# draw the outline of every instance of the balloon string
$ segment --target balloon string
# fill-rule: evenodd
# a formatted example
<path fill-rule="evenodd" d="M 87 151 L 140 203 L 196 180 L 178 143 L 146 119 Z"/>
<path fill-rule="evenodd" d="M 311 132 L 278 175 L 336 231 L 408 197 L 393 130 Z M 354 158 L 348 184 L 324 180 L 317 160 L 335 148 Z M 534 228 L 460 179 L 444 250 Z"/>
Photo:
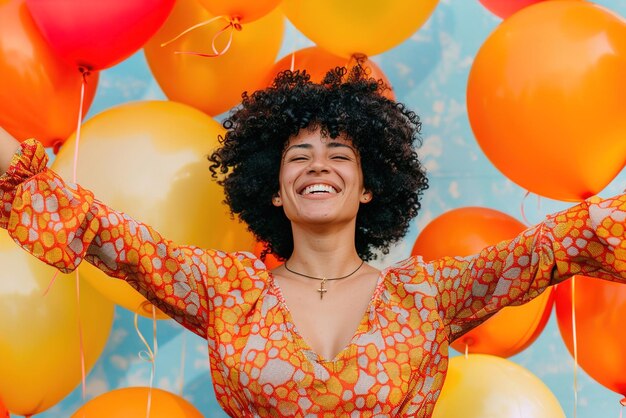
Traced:
<path fill-rule="evenodd" d="M 80 138 L 82 124 L 85 92 L 86 78 L 89 74 L 89 71 L 82 67 L 80 67 L 79 70 L 82 74 L 82 78 L 80 94 L 80 99 L 78 117 L 76 132 L 76 137 L 74 153 L 73 168 L 73 173 L 72 182 L 75 183 L 77 182 L 77 174 L 78 158 Z"/>
<path fill-rule="evenodd" d="M 295 49 L 294 49 L 291 54 L 291 60 L 290 67 L 290 71 L 293 72 L 295 71 Z"/>
<path fill-rule="evenodd" d="M 138 314 L 135 312 L 134 321 L 135 329 L 139 337 L 147 349 L 138 353 L 139 358 L 143 360 L 151 363 L 151 369 L 149 381 L 149 387 L 146 410 L 146 418 L 150 417 L 152 394 L 155 371 L 155 354 L 158 348 L 157 346 L 156 325 L 156 311 L 153 305 L 152 317 L 153 321 L 153 340 L 154 352 L 147 341 L 139 329 L 138 324 Z"/>
<path fill-rule="evenodd" d="M 469 344 L 466 343 L 465 346 L 465 356 L 466 360 L 468 358 L 469 350 Z"/>
<path fill-rule="evenodd" d="M 168 45 L 178 39 L 182 36 L 196 29 L 211 23 L 219 19 L 225 19 L 228 23 L 213 36 L 211 43 L 213 53 L 204 53 L 189 51 L 175 51 L 175 54 L 182 54 L 193 55 L 203 57 L 218 57 L 225 54 L 230 48 L 232 44 L 233 36 L 235 30 L 240 31 L 242 30 L 242 26 L 238 18 L 228 18 L 225 16 L 218 16 L 190 27 L 174 38 L 160 45 L 163 46 L 161 47 Z M 217 40 L 225 31 L 229 31 L 229 37 L 227 43 L 223 49 L 219 51 L 216 45 Z"/>
<path fill-rule="evenodd" d="M 56 280 L 57 276 L 58 277 L 59 272 L 60 271 L 56 270 L 43 295 L 44 297 L 47 296 L 47 295 L 52 287 L 52 286 Z"/>
<path fill-rule="evenodd" d="M 73 182 L 76 183 L 77 175 L 78 151 L 79 142 L 80 138 L 80 134 L 82 123 L 82 118 L 84 106 L 85 87 L 87 80 L 86 78 L 89 76 L 90 72 L 83 67 L 79 67 L 79 71 L 80 71 L 82 75 L 78 116 L 77 126 L 76 133 L 76 140 L 74 157 L 73 166 Z M 59 271 L 57 270 L 54 274 L 48 286 L 44 292 L 44 296 L 46 296 L 52 287 L 58 276 Z"/>
<path fill-rule="evenodd" d="M 217 16 L 208 20 L 201 22 L 190 27 L 185 30 L 173 38 L 168 41 L 161 43 L 160 47 L 164 47 L 172 43 L 188 33 L 194 30 L 207 25 L 211 23 L 220 19 L 229 20 L 224 16 Z"/>
<path fill-rule="evenodd" d="M 577 373 L 578 375 L 578 356 L 577 343 L 576 320 L 576 313 L 575 306 L 576 302 L 575 291 L 575 276 L 571 278 L 572 305 L 572 336 L 573 340 L 574 362 L 574 377 L 573 381 L 574 389 L 574 409 L 573 418 L 576 418 L 577 414 L 578 396 Z"/>
<path fill-rule="evenodd" d="M 186 350 L 187 333 L 183 331 L 182 337 L 181 360 L 180 371 L 181 369 L 180 375 L 179 397 L 183 397 L 184 381 L 185 370 Z"/>
<path fill-rule="evenodd" d="M 86 379 L 85 356 L 83 334 L 82 324 L 80 312 L 80 279 L 78 267 L 75 271 L 76 291 L 77 316 L 79 339 L 80 360 L 81 364 L 81 375 L 82 397 L 82 401 L 85 402 L 86 400 Z"/>
<path fill-rule="evenodd" d="M 524 206 L 525 202 L 530 194 L 530 191 L 526 191 L 525 195 L 524 196 L 520 205 L 520 208 L 521 216 L 526 226 L 530 225 L 530 223 L 527 218 L 525 212 Z"/>
<path fill-rule="evenodd" d="M 214 35 L 213 39 L 211 44 L 213 52 L 212 54 L 202 53 L 190 51 L 175 51 L 175 54 L 181 54 L 192 55 L 209 58 L 218 57 L 225 54 L 229 49 L 232 43 L 234 30 L 238 27 L 232 22 L 224 27 Z M 230 28 L 229 34 L 229 38 L 227 43 L 225 47 L 219 52 L 215 44 L 217 38 L 221 35 L 228 30 Z"/>

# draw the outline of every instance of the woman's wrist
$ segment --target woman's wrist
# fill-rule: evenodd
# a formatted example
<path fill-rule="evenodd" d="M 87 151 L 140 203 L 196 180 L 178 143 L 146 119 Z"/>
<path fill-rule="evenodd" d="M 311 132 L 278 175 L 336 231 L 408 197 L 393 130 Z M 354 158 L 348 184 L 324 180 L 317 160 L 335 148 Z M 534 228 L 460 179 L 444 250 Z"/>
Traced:
<path fill-rule="evenodd" d="M 10 134 L 0 127 L 0 175 L 3 175 L 9 168 L 14 155 L 20 147 L 20 143 L 14 138 Z"/>

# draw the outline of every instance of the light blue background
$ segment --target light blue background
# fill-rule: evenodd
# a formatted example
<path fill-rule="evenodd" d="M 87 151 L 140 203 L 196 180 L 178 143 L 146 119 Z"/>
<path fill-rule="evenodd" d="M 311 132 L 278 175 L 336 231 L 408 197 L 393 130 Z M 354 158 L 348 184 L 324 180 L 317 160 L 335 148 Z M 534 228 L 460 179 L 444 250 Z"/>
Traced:
<path fill-rule="evenodd" d="M 414 222 L 408 235 L 380 265 L 387 265 L 408 256 L 419 230 L 436 216 L 450 209 L 465 206 L 485 206 L 500 210 L 521 220 L 520 207 L 524 205 L 528 220 L 532 223 L 540 222 L 545 214 L 565 208 L 568 204 L 542 199 L 540 207 L 534 195 L 524 200 L 525 191 L 508 180 L 495 169 L 477 146 L 469 126 L 465 104 L 466 81 L 473 58 L 484 40 L 501 21 L 483 8 L 476 0 L 442 0 L 429 21 L 418 33 L 398 47 L 374 58 L 389 78 L 399 99 L 422 116 L 424 144 L 419 153 L 429 171 L 431 187 L 424 196 L 422 212 Z M 206 342 L 171 321 L 159 321 L 158 326 L 159 351 L 157 356 L 155 386 L 182 394 L 208 417 L 225 417 L 215 400 L 209 374 Z M 145 386 L 149 383 L 150 365 L 136 355 L 144 348 L 134 329 L 132 313 L 117 307 L 113 330 L 105 351 L 87 379 L 87 398 L 118 388 L 136 385 Z M 573 362 L 560 338 L 554 315 L 543 334 L 529 349 L 511 359 L 540 377 L 557 397 L 568 417 L 573 417 Z M 117 104 L 142 99 L 160 99 L 164 97 L 149 71 L 141 52 L 102 74 L 98 92 L 89 116 L 99 113 Z M 620 396 L 604 388 L 580 372 L 578 418 L 618 417 Z M 79 387 L 57 406 L 37 416 L 43 418 L 68 417 L 83 403 Z M 281 56 L 290 52 L 294 45 L 300 48 L 311 44 L 289 26 Z M 626 184 L 626 171 L 622 173 L 601 195 L 609 196 L 623 190 Z M 622 16 L 626 16 L 626 3 L 622 0 L 598 1 Z M 140 327 L 145 336 L 151 336 L 151 321 L 140 319 Z M 181 362 L 184 345 L 184 378 L 181 382 Z M 587 128 L 590 134 L 589 146 L 593 146 L 593 126 Z"/>

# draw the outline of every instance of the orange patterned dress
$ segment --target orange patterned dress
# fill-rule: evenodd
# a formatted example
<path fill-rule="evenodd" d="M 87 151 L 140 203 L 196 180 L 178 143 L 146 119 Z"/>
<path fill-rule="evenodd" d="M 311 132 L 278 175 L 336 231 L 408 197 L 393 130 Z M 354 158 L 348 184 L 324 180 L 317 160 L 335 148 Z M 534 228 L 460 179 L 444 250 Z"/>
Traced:
<path fill-rule="evenodd" d="M 101 204 L 91 193 L 77 185 L 67 184 L 46 167 L 47 160 L 43 147 L 33 139 L 23 143 L 7 173 L 0 178 L 0 226 L 7 229 L 17 243 L 43 261 L 65 272 L 75 269 L 84 258 L 112 276 L 124 279 L 162 310 L 189 329 L 207 339 L 215 394 L 224 411 L 234 417 L 260 417 L 271 416 L 430 417 L 447 372 L 449 342 L 476 326 L 504 306 L 526 302 L 548 287 L 578 273 L 610 280 L 626 281 L 626 194 L 613 199 L 588 201 L 546 219 L 543 223 L 520 234 L 517 238 L 485 249 L 478 255 L 462 258 L 444 258 L 427 264 L 415 256 L 382 271 L 371 301 L 350 343 L 334 359 L 323 359 L 312 350 L 298 332 L 278 286 L 262 262 L 247 252 L 229 253 L 177 245 L 161 237 L 155 230 Z"/>

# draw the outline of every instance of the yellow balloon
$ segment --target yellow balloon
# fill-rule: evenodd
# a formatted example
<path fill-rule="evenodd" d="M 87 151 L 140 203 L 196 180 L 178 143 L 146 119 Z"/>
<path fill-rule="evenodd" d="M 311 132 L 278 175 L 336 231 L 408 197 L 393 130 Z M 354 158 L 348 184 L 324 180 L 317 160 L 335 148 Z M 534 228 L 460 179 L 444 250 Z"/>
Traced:
<path fill-rule="evenodd" d="M 439 399 L 434 409 L 433 418 L 565 418 L 565 414 L 556 398 L 541 380 L 524 368 L 507 360 L 495 356 L 478 354 L 470 354 L 467 358 L 463 356 L 455 357 L 450 360 L 447 376 Z"/>
<path fill-rule="evenodd" d="M 188 28 L 213 18 L 197 0 L 178 0 L 167 21 L 155 36 L 145 45 L 144 50 L 148 63 L 155 78 L 163 91 L 169 99 L 193 106 L 210 115 L 218 115 L 240 103 L 242 91 L 252 92 L 263 86 L 264 77 L 273 65 L 281 46 L 284 29 L 284 18 L 281 12 L 276 10 L 254 22 L 241 25 L 241 30 L 228 29 L 216 38 L 216 50 L 222 51 L 230 38 L 228 32 L 232 31 L 232 42 L 230 47 L 222 56 L 207 58 L 184 54 L 176 54 L 177 51 L 206 53 L 213 53 L 211 45 L 214 38 L 227 23 L 220 19 L 184 35 L 162 48 L 161 44 L 171 40 Z"/>
<path fill-rule="evenodd" d="M 224 132 L 220 124 L 200 111 L 182 104 L 168 101 L 147 101 L 127 104 L 105 111 L 85 123 L 82 128 L 77 175 L 77 182 L 93 192 L 98 199 L 111 207 L 153 227 L 165 237 L 179 244 L 189 244 L 228 251 L 253 249 L 254 240 L 244 224 L 231 217 L 229 209 L 224 203 L 223 189 L 210 177 L 209 164 L 206 158 L 218 145 L 218 136 Z M 152 306 L 129 285 L 120 280 L 109 278 L 91 265 L 82 269 L 81 273 L 98 289 L 118 304 L 148 317 L 152 317 Z M 66 180 L 71 180 L 74 154 L 75 137 L 71 137 L 61 149 L 52 167 Z M 163 313 L 157 311 L 157 318 L 166 317 Z"/>
<path fill-rule="evenodd" d="M 59 274 L 48 293 L 44 294 L 55 274 L 56 270 L 37 260 L 18 247 L 4 230 L 0 230 L 0 321 L 0 397 L 8 409 L 14 414 L 28 416 L 43 412 L 67 396 L 81 382 L 81 364 L 78 319 L 81 323 L 83 338 L 83 349 L 86 371 L 90 370 L 105 346 L 111 329 L 115 306 L 84 281 L 80 283 L 80 310 L 77 310 L 77 301 L 75 276 Z"/>
<path fill-rule="evenodd" d="M 439 0 L 340 0 L 284 0 L 281 6 L 289 19 L 301 32 L 322 48 L 339 56 L 348 57 L 356 53 L 361 53 L 369 56 L 381 53 L 399 44 L 408 38 L 428 20 Z"/>

